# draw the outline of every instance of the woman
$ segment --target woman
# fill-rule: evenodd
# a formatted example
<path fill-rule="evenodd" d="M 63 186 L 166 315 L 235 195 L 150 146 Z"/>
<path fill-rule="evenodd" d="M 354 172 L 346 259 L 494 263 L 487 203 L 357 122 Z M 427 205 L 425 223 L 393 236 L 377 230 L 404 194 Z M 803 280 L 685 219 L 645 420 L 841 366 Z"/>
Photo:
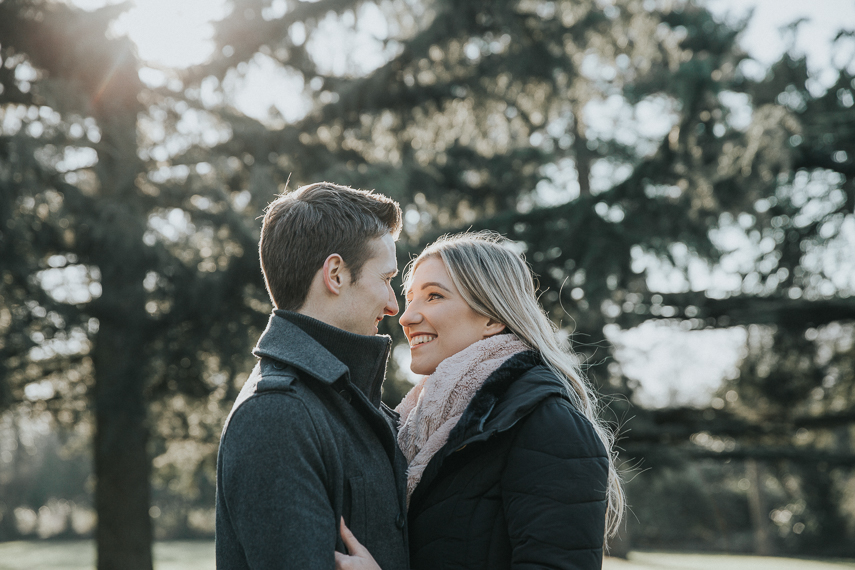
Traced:
<path fill-rule="evenodd" d="M 572 355 L 559 343 L 554 326 L 538 304 L 532 276 L 524 260 L 500 243 L 500 236 L 490 233 L 469 233 L 443 238 L 430 246 L 411 264 L 405 279 L 407 307 L 399 320 L 411 346 L 413 372 L 425 375 L 396 408 L 401 416 L 398 442 L 408 461 L 408 509 L 411 565 L 413 569 L 601 568 L 605 531 L 615 531 L 625 508 L 621 483 L 614 465 L 611 436 L 598 417 L 595 397 Z M 377 568 L 369 554 L 342 525 L 342 534 L 351 556 L 336 554 L 338 568 Z"/>

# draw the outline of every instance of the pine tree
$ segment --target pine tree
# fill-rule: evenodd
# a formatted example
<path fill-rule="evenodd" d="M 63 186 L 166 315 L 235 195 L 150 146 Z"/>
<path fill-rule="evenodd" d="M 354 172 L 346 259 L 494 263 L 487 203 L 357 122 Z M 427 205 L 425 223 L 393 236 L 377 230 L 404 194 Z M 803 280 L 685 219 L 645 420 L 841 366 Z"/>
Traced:
<path fill-rule="evenodd" d="M 181 183 L 157 184 L 158 161 L 144 156 L 139 125 L 147 111 L 146 102 L 159 97 L 139 82 L 137 61 L 128 39 L 106 39 L 107 24 L 124 8 L 107 8 L 88 14 L 64 5 L 20 0 L 0 3 L 0 53 L 4 61 L 0 101 L 4 124 L 0 148 L 2 291 L 2 405 L 30 407 L 35 414 L 48 410 L 67 425 L 91 417 L 95 427 L 93 445 L 99 569 L 151 569 L 152 528 L 150 516 L 151 434 L 165 418 L 182 419 L 169 405 L 159 416 L 150 415 L 150 405 L 167 399 L 173 405 L 183 397 L 225 402 L 237 395 L 229 379 L 247 366 L 248 340 L 262 329 L 266 310 L 262 289 L 245 278 L 260 273 L 254 254 L 257 232 L 230 202 L 228 182 L 209 187 L 196 175 Z M 176 437 L 193 433 L 192 426 L 171 430 Z M 217 438 L 220 428 L 211 424 L 207 438 Z M 249 307 L 260 303 L 263 313 Z"/>

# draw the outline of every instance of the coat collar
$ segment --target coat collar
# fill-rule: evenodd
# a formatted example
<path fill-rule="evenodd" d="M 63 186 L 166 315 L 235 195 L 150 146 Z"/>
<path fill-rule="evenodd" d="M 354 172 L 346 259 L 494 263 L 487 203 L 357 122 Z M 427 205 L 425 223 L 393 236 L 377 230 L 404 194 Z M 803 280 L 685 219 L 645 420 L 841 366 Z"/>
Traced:
<path fill-rule="evenodd" d="M 358 387 L 373 404 L 379 405 L 381 389 L 391 345 L 391 338 L 385 335 L 365 336 L 347 332 L 307 316 L 289 311 L 275 310 L 271 315 L 266 328 L 253 351 L 254 356 L 271 358 L 292 366 L 325 384 L 332 384 L 345 377 Z"/>
<path fill-rule="evenodd" d="M 510 429 L 533 411 L 540 402 L 550 397 L 560 397 L 570 400 L 568 389 L 544 363 L 538 352 L 526 351 L 511 357 L 484 382 L 467 407 L 456 426 L 452 430 L 445 445 L 431 460 L 425 469 L 421 481 L 411 497 L 410 506 L 414 505 L 437 475 L 445 459 L 454 452 L 471 443 L 484 441 L 497 434 Z"/>
<path fill-rule="evenodd" d="M 449 448 L 456 449 L 455 445 L 462 445 L 475 438 L 486 438 L 511 428 L 521 419 L 529 414 L 541 401 L 550 396 L 569 398 L 567 388 L 546 366 L 538 353 L 534 351 L 525 351 L 509 359 L 489 377 L 475 395 L 448 439 Z"/>

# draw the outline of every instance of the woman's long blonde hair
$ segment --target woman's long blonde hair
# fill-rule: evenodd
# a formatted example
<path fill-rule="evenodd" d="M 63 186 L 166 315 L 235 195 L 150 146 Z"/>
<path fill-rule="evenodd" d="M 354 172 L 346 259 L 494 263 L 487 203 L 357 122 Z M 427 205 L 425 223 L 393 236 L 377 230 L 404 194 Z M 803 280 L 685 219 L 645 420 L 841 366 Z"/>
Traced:
<path fill-rule="evenodd" d="M 580 369 L 577 359 L 567 344 L 560 339 L 555 326 L 538 303 L 532 274 L 523 257 L 503 245 L 504 238 L 495 232 L 484 231 L 442 236 L 408 265 L 405 276 L 405 289 L 409 287 L 416 267 L 425 259 L 439 255 L 456 287 L 469 306 L 476 312 L 506 325 L 507 329 L 542 356 L 545 363 L 567 385 L 574 407 L 590 421 L 606 449 L 609 460 L 606 531 L 607 538 L 616 534 L 625 509 L 625 498 L 621 480 L 615 464 L 614 435 L 600 418 L 597 396 Z"/>

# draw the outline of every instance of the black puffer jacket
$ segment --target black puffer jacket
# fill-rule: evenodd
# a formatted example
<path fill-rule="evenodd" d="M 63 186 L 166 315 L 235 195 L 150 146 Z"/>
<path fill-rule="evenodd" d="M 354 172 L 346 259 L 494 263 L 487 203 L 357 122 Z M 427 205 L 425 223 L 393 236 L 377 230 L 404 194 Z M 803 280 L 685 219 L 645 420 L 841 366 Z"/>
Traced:
<path fill-rule="evenodd" d="M 432 458 L 411 498 L 409 512 L 411 567 L 417 570 L 600 569 L 602 562 L 608 464 L 606 452 L 589 421 L 576 411 L 568 399 L 566 388 L 532 351 L 513 356 L 489 377 L 473 398 L 444 447 Z"/>

